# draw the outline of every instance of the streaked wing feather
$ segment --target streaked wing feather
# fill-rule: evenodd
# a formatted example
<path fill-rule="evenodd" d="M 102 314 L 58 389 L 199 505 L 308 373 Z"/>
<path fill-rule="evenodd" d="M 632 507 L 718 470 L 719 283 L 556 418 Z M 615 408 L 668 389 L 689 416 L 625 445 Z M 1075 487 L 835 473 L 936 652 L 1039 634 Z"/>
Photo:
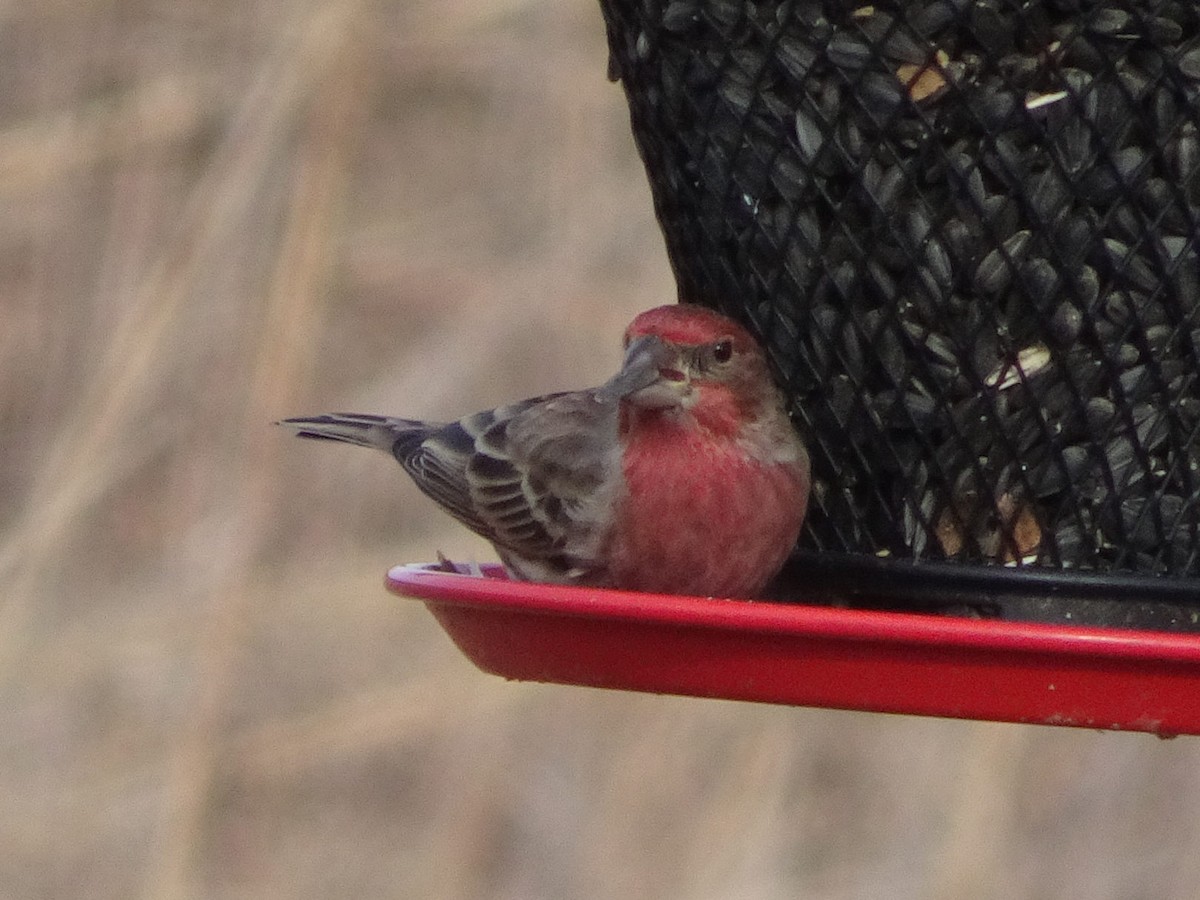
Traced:
<path fill-rule="evenodd" d="M 467 527 L 494 543 L 504 543 L 508 536 L 505 532 L 518 526 L 499 515 L 505 501 L 521 497 L 520 481 L 511 477 L 511 466 L 503 474 L 492 471 L 490 455 L 480 450 L 480 443 L 488 433 L 505 427 L 512 417 L 556 395 L 548 395 L 480 412 L 418 434 L 411 431 L 397 435 L 392 452 L 421 490 Z M 483 472 L 489 476 L 489 482 L 481 486 L 474 472 Z"/>
<path fill-rule="evenodd" d="M 421 490 L 463 524 L 490 540 L 494 540 L 491 526 L 476 510 L 466 472 L 474 453 L 474 440 L 459 421 L 427 433 L 412 441 L 398 440 L 393 449 L 393 454 Z"/>
<path fill-rule="evenodd" d="M 413 422 L 396 429 L 392 452 L 423 492 L 470 529 L 494 543 L 511 568 L 526 577 L 555 577 L 569 580 L 596 567 L 597 515 L 605 509 L 597 491 L 608 479 L 616 433 L 616 402 L 590 391 L 548 395 L 469 416 L 450 424 L 422 427 Z M 610 428 L 614 441 L 596 440 Z"/>
<path fill-rule="evenodd" d="M 514 408 L 510 417 L 497 420 L 476 440 L 476 452 L 466 472 L 479 514 L 494 526 L 494 541 L 519 559 L 542 561 L 560 568 L 585 570 L 596 563 L 590 556 L 597 548 L 598 487 L 608 481 L 609 469 L 614 463 L 610 445 L 597 438 L 609 427 L 616 434 L 616 405 L 589 392 L 555 394 Z"/>

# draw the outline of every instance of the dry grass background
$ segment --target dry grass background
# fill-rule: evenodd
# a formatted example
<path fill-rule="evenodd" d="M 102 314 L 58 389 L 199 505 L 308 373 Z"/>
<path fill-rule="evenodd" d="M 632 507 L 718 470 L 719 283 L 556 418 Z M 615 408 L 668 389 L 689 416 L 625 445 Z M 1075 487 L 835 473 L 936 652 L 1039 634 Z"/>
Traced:
<path fill-rule="evenodd" d="M 266 424 L 278 416 L 345 408 L 445 417 L 538 391 L 593 383 L 616 365 L 619 328 L 635 312 L 674 296 L 619 88 L 606 82 L 602 22 L 593 0 L 212 0 L 0 0 L 0 896 L 16 898 L 935 898 L 1193 898 L 1200 887 L 1200 743 L 1124 735 L 804 710 L 506 683 L 473 670 L 418 605 L 387 596 L 380 579 L 393 562 L 487 553 L 426 504 L 383 457 L 295 442 Z"/>

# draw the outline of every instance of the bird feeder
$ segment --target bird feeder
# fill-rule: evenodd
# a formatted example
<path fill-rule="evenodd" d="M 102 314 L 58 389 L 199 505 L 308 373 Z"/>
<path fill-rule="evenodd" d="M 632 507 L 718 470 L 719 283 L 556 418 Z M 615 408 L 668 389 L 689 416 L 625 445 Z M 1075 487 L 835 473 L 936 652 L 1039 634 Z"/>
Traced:
<path fill-rule="evenodd" d="M 682 600 L 548 589 L 405 570 L 391 584 L 425 599 L 471 657 L 502 674 L 717 696 L 1176 732 L 1200 730 L 1199 708 L 1185 699 L 1200 686 L 1200 635 L 1200 612 L 1200 5 L 1174 0 L 911 0 L 854 4 L 831 0 L 601 0 L 611 54 L 609 75 L 623 85 L 681 299 L 720 309 L 761 337 L 813 461 L 814 488 L 801 544 L 768 605 Z M 565 645 L 603 671 L 512 668 L 481 644 L 517 621 L 587 636 Z"/>

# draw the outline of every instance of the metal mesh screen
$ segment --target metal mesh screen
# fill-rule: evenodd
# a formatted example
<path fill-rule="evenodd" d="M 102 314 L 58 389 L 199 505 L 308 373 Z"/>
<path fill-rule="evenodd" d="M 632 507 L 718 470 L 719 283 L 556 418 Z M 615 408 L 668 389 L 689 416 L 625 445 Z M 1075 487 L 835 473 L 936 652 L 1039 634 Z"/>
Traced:
<path fill-rule="evenodd" d="M 1200 308 L 1200 269 L 1196 246 L 1200 185 L 1200 5 L 1169 0 L 926 0 L 870 4 L 728 0 L 602 0 L 611 51 L 611 76 L 622 80 L 682 299 L 712 306 L 748 323 L 763 337 L 813 456 L 815 487 L 803 543 L 814 549 L 913 559 L 941 558 L 1040 567 L 1183 574 L 1200 571 Z"/>

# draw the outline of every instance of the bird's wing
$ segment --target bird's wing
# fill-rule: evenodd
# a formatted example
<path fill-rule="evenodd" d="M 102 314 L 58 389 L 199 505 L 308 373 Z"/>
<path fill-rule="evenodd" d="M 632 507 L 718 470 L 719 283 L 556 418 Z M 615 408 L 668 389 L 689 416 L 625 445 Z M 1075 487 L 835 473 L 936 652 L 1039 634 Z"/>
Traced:
<path fill-rule="evenodd" d="M 545 396 L 467 417 L 409 443 L 399 439 L 393 451 L 422 489 L 465 524 L 497 545 L 511 565 L 528 577 L 572 577 L 594 565 L 601 538 L 600 524 L 613 499 L 603 494 L 614 483 L 613 466 L 619 466 L 616 438 L 617 402 L 586 391 Z"/>
<path fill-rule="evenodd" d="M 421 490 L 467 527 L 490 540 L 495 540 L 493 526 L 476 506 L 468 473 L 469 466 L 476 455 L 476 442 L 494 412 L 476 414 L 455 422 L 418 432 L 414 430 L 397 432 L 390 450 Z"/>

